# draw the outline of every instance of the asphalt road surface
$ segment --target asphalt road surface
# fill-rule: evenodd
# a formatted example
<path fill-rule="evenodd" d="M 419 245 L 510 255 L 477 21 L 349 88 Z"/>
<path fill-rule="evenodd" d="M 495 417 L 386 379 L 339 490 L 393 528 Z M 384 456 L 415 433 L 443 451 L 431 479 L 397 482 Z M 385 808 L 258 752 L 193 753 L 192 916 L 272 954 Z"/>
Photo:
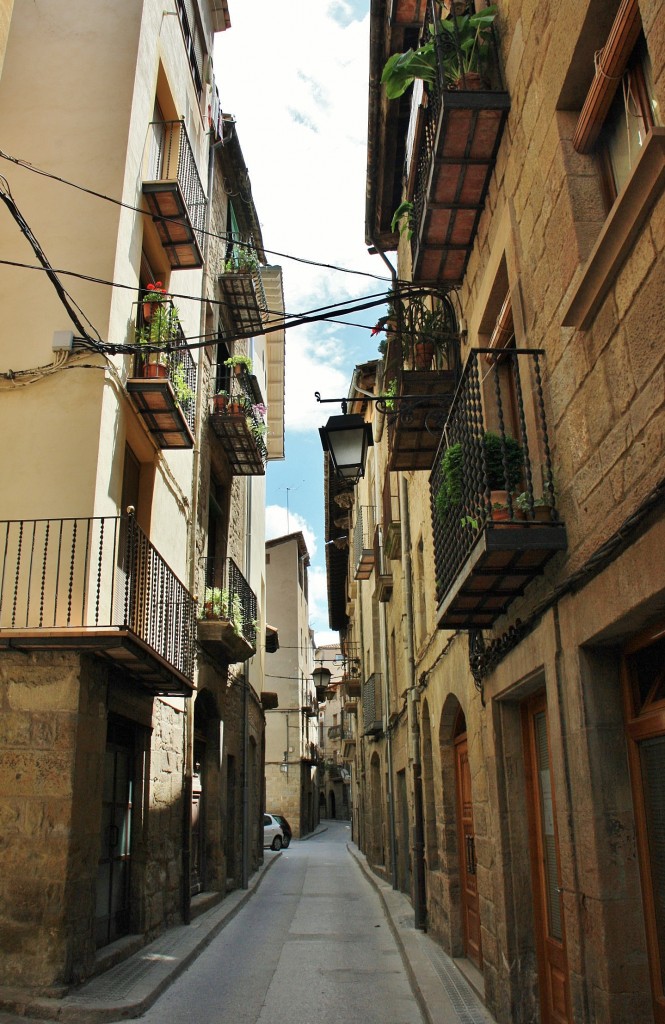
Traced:
<path fill-rule="evenodd" d="M 361 1024 L 424 1024 L 377 894 L 347 850 L 351 830 L 345 822 L 322 822 L 328 830 L 303 841 L 293 841 L 266 873 L 256 893 L 192 965 L 140 1019 L 147 1024 Z"/>

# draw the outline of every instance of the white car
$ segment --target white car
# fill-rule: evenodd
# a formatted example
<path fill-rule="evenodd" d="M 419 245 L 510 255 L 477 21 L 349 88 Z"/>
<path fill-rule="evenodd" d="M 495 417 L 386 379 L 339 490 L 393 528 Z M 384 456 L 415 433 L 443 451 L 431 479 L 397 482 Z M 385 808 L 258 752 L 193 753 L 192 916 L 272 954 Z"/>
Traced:
<path fill-rule="evenodd" d="M 263 820 L 264 828 L 264 832 L 263 847 L 278 851 L 285 845 L 282 827 L 274 816 L 266 813 Z"/>

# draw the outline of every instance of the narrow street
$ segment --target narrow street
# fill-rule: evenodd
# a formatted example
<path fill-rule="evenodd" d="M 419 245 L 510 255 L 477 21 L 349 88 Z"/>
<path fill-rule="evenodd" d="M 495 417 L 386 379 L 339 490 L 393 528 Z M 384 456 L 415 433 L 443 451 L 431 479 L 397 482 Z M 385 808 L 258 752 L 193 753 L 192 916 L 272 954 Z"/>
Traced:
<path fill-rule="evenodd" d="M 390 1020 L 391 1024 L 419 1024 L 422 1020 L 400 956 L 377 895 L 347 850 L 350 831 L 348 823 L 326 821 L 327 830 L 306 841 L 293 842 L 266 874 L 257 892 L 181 978 L 177 980 L 141 1019 L 148 1024 L 188 1024 L 194 1018 L 198 1024 L 266 1024 L 280 1020 L 295 1024 L 373 1024 Z"/>

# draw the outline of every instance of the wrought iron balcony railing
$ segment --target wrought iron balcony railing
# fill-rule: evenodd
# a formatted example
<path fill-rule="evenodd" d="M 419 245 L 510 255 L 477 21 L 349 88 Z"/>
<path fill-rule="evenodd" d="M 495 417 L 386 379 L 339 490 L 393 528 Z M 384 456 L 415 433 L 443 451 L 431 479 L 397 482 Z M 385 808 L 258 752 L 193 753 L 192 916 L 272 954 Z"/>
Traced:
<path fill-rule="evenodd" d="M 385 473 L 382 499 L 383 511 L 383 529 L 384 551 L 387 559 L 396 559 L 401 557 L 401 533 L 398 476 L 389 471 Z"/>
<path fill-rule="evenodd" d="M 149 126 L 149 144 L 147 176 L 143 183 L 143 190 L 163 246 L 173 269 L 201 267 L 203 263 L 204 237 L 207 202 L 192 150 L 183 121 L 154 121 Z"/>
<path fill-rule="evenodd" d="M 383 732 L 383 710 L 382 673 L 372 673 L 365 682 L 362 687 L 363 726 L 365 735 L 375 735 Z"/>
<path fill-rule="evenodd" d="M 0 525 L 0 642 L 18 630 L 25 635 L 20 641 L 12 638 L 12 643 L 48 647 L 71 643 L 71 633 L 78 631 L 81 647 L 103 650 L 111 658 L 119 645 L 108 629 L 130 633 L 190 682 L 194 676 L 196 602 L 131 516 L 103 517 L 4 521 Z M 152 669 L 146 682 L 158 692 L 183 692 L 182 686 L 158 687 Z M 131 671 L 137 667 L 131 660 L 125 664 Z"/>
<path fill-rule="evenodd" d="M 557 550 L 565 548 L 567 538 L 556 507 L 552 461 L 545 411 L 540 350 L 480 349 L 471 352 L 449 415 L 430 479 L 435 558 L 436 592 L 440 628 L 466 628 L 490 626 Z"/>
<path fill-rule="evenodd" d="M 184 347 L 186 339 L 173 303 L 168 298 L 160 301 L 143 302 L 136 305 L 136 339 L 142 350 L 135 358 L 132 377 L 127 381 L 127 389 L 133 396 L 146 427 L 161 448 L 191 448 L 194 442 L 196 385 L 197 381 L 196 365 L 189 351 Z"/>
<path fill-rule="evenodd" d="M 356 580 L 369 578 L 374 567 L 374 548 L 375 510 L 374 506 L 359 506 L 356 510 L 356 519 L 354 529 L 354 557 L 355 571 L 354 576 Z"/>
<path fill-rule="evenodd" d="M 206 576 L 202 607 L 200 611 L 202 622 L 223 622 L 228 624 L 230 633 L 240 643 L 236 651 L 236 643 L 231 643 L 234 649 L 231 654 L 248 652 L 246 657 L 250 657 L 256 652 L 257 601 L 256 596 L 233 559 L 229 557 L 221 563 L 211 558 L 206 560 Z M 233 639 L 228 635 L 223 642 L 228 644 Z M 204 643 L 200 630 L 199 639 Z M 239 657 L 233 660 L 247 660 Z"/>
<path fill-rule="evenodd" d="M 473 244 L 511 102 L 500 81 L 498 59 L 493 35 L 489 43 L 489 51 L 495 56 L 483 70 L 483 77 L 466 72 L 451 89 L 450 72 L 446 73 L 441 37 L 438 33 L 435 50 L 437 70 L 433 84 L 428 87 L 427 104 L 413 104 L 409 137 L 421 140 L 412 157 L 413 166 L 407 167 L 413 199 L 412 231 L 413 279 L 419 281 L 437 281 L 452 284 L 461 282 Z M 440 22 L 440 7 L 433 2 L 428 4 L 421 40 L 430 39 L 431 26 Z"/>
<path fill-rule="evenodd" d="M 268 304 L 259 264 L 248 266 L 242 262 L 248 251 L 253 252 L 249 247 L 239 249 L 238 260 L 230 259 L 231 266 L 219 275 L 218 281 L 223 299 L 222 312 L 231 329 L 242 333 L 259 331 L 268 314 Z"/>
<path fill-rule="evenodd" d="M 267 429 L 266 417 L 267 413 L 256 379 L 242 369 L 241 373 L 224 375 L 218 372 L 215 377 L 222 385 L 212 400 L 211 426 L 215 436 L 222 442 L 226 456 L 235 475 L 264 475 L 267 458 L 266 433 Z"/>

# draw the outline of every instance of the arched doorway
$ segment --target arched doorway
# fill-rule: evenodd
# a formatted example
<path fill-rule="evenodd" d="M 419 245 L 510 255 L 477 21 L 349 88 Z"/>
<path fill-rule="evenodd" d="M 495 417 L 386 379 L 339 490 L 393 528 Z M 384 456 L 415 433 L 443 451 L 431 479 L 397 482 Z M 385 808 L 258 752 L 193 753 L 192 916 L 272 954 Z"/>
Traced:
<path fill-rule="evenodd" d="M 336 806 L 335 795 L 332 789 L 329 794 L 329 816 L 332 820 L 336 818 Z"/>
<path fill-rule="evenodd" d="M 464 713 L 460 707 L 457 715 L 454 731 L 457 832 L 459 854 L 461 910 L 464 952 L 478 967 L 482 967 L 482 955 L 478 890 L 477 885 L 476 860 L 471 775 L 468 757 L 468 747 L 466 721 Z"/>
<path fill-rule="evenodd" d="M 428 703 L 424 701 L 422 710 L 421 729 L 421 754 L 424 807 L 424 824 L 425 854 L 427 869 L 432 870 L 438 868 L 439 864 L 437 816 L 434 783 L 434 771 L 432 749 L 431 724 Z"/>

